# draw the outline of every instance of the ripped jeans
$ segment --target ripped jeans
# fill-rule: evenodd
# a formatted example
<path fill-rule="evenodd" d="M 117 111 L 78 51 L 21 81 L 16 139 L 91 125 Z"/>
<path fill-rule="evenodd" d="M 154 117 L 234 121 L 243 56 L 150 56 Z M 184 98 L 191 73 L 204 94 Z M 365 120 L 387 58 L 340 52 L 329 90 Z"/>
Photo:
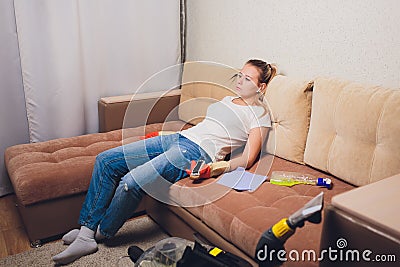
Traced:
<path fill-rule="evenodd" d="M 188 176 L 185 170 L 190 168 L 191 160 L 203 159 L 207 162 L 212 161 L 205 151 L 195 143 L 178 133 L 170 135 L 159 136 L 131 143 L 105 151 L 99 154 L 96 159 L 89 188 L 80 214 L 79 223 L 95 231 L 99 227 L 101 233 L 108 238 L 114 236 L 127 219 L 131 218 L 144 194 L 163 190 L 161 193 L 168 194 L 168 188 L 164 185 L 173 183 Z"/>

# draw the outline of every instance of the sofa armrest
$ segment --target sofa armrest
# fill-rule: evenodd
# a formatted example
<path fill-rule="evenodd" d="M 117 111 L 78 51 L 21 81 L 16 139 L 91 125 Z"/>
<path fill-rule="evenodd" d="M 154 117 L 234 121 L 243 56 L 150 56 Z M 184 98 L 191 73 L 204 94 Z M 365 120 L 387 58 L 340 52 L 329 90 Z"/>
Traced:
<path fill-rule="evenodd" d="M 321 251 L 329 252 L 329 249 L 334 249 L 338 252 L 342 251 L 344 255 L 359 256 L 360 261 L 356 261 L 349 258 L 343 265 L 350 266 L 360 266 L 360 262 L 364 263 L 369 260 L 374 261 L 382 260 L 382 255 L 386 260 L 387 266 L 392 266 L 394 260 L 398 262 L 400 258 L 400 217 L 399 213 L 400 199 L 398 196 L 398 189 L 400 185 L 400 174 L 399 174 L 371 184 L 357 188 L 333 197 L 331 204 L 325 211 L 324 223 L 323 227 L 321 243 Z M 320 265 L 321 267 L 337 265 L 337 261 L 325 257 L 323 262 Z M 363 252 L 367 253 L 367 259 L 362 258 Z M 374 262 L 378 265 L 379 262 Z"/>
<path fill-rule="evenodd" d="M 135 116 L 129 116 L 129 125 L 125 125 L 125 127 L 132 127 L 143 126 L 143 122 L 145 119 L 145 124 L 160 123 L 169 120 L 178 120 L 178 106 L 179 106 L 181 90 L 177 89 L 166 92 L 158 92 L 119 96 L 105 97 L 101 98 L 98 102 L 99 124 L 99 132 L 105 132 L 122 128 L 124 121 L 125 114 L 129 105 L 129 109 L 134 108 Z"/>

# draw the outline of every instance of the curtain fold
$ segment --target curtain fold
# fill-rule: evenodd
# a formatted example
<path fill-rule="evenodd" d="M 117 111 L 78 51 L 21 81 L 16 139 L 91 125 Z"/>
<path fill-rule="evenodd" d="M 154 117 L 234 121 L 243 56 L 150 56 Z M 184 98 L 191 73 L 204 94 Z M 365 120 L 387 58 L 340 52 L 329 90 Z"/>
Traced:
<path fill-rule="evenodd" d="M 13 0 L 2 0 L 0 3 L 0 40 L 1 44 L 0 55 L 0 142 L 0 197 L 12 192 L 12 187 L 8 177 L 4 162 L 4 152 L 7 147 L 18 144 L 29 142 L 28 127 L 26 116 L 25 101 L 24 97 L 17 37 L 14 12 Z"/>
<path fill-rule="evenodd" d="M 113 1 L 109 0 L 60 0 L 56 1 L 48 0 L 27 1 L 23 0 L 14 0 L 24 88 L 29 126 L 30 142 L 37 142 L 62 137 L 74 136 L 98 131 L 97 101 L 99 97 L 135 93 L 142 83 L 154 74 L 181 61 L 180 38 L 180 1 L 154 0 L 150 1 L 128 0 Z M 178 83 L 180 72 L 159 76 L 157 80 L 151 83 L 152 87 L 143 88 L 142 92 L 168 90 L 170 85 Z"/>

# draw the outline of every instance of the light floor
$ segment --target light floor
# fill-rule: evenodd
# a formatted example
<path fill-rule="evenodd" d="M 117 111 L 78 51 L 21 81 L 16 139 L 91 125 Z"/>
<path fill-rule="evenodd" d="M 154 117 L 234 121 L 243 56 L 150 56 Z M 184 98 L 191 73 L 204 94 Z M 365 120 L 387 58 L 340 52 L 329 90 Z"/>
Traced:
<path fill-rule="evenodd" d="M 26 233 L 17 209 L 15 205 L 15 194 L 11 194 L 6 196 L 0 197 L 0 258 L 4 258 L 8 256 L 20 253 L 31 249 L 29 240 Z"/>

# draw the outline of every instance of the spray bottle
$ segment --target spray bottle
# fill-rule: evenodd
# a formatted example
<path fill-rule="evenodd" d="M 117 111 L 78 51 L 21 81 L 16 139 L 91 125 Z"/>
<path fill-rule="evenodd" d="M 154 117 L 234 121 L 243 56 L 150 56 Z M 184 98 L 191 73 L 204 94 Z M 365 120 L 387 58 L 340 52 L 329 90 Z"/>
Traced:
<path fill-rule="evenodd" d="M 290 186 L 288 187 L 298 184 L 303 184 L 314 185 L 324 187 L 331 189 L 332 187 L 332 183 L 331 179 L 327 178 L 318 177 L 318 178 L 312 175 L 308 174 L 304 174 L 296 172 L 278 171 L 273 171 L 270 178 L 270 183 L 273 184 L 285 186 Z"/>
<path fill-rule="evenodd" d="M 307 203 L 300 209 L 287 218 L 284 218 L 275 224 L 269 229 L 263 233 L 256 247 L 256 254 L 255 256 L 259 265 L 264 267 L 271 266 L 279 266 L 286 260 L 286 253 L 284 249 L 284 245 L 287 239 L 294 234 L 297 227 L 303 227 L 306 220 L 312 223 L 321 223 L 321 213 L 323 206 L 323 192 L 322 192 Z"/>

